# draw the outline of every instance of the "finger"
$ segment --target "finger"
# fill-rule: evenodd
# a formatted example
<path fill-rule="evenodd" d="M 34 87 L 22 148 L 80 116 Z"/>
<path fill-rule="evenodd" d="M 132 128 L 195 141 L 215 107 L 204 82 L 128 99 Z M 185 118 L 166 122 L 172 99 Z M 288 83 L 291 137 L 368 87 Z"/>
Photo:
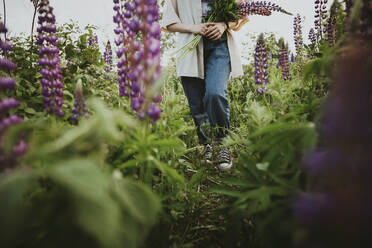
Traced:
<path fill-rule="evenodd" d="M 222 36 L 218 34 L 212 37 L 210 38 L 213 40 L 219 40 L 221 37 Z"/>
<path fill-rule="evenodd" d="M 213 27 L 208 27 L 207 29 L 207 33 L 214 32 L 212 31 L 216 30 L 217 27 L 211 26 Z"/>
<path fill-rule="evenodd" d="M 209 28 L 212 27 L 216 27 L 217 23 L 207 23 L 207 27 Z"/>
<path fill-rule="evenodd" d="M 206 35 L 208 35 L 217 31 L 218 31 L 218 28 L 215 26 L 213 27 L 208 28 L 208 32 L 207 30 Z"/>
<path fill-rule="evenodd" d="M 208 36 L 206 37 L 210 39 L 215 39 L 216 37 L 221 36 L 219 33 L 216 33 L 212 34 Z"/>
<path fill-rule="evenodd" d="M 208 39 L 209 37 L 213 37 L 217 35 L 220 35 L 220 31 L 218 29 L 212 32 L 207 34 Z"/>
<path fill-rule="evenodd" d="M 210 34 L 210 36 L 213 40 L 214 39 L 218 38 L 222 36 L 222 34 L 221 30 L 217 30 L 217 31 Z"/>
<path fill-rule="evenodd" d="M 205 24 L 202 24 L 202 28 L 208 28 L 208 27 L 207 23 L 203 23 Z"/>

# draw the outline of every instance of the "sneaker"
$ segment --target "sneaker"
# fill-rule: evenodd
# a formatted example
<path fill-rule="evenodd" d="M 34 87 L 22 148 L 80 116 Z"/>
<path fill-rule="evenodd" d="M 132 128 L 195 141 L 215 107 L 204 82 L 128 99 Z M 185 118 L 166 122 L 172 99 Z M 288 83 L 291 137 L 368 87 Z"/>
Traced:
<path fill-rule="evenodd" d="M 204 151 L 202 157 L 202 164 L 212 164 L 213 150 L 213 148 L 211 144 L 206 144 L 204 147 Z"/>
<path fill-rule="evenodd" d="M 232 162 L 229 150 L 227 147 L 221 147 L 219 150 L 218 155 L 217 166 L 220 170 L 225 171 L 230 170 L 232 166 Z"/>

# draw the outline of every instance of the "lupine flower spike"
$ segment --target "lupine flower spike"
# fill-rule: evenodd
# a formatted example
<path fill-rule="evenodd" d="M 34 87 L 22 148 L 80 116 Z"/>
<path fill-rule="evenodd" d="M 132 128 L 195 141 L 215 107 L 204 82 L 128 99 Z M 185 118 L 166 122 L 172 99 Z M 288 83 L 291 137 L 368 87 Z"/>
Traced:
<path fill-rule="evenodd" d="M 281 68 L 284 81 L 285 80 L 291 80 L 291 78 L 289 68 L 289 60 L 288 62 L 289 57 L 287 49 L 283 41 L 282 45 L 282 49 L 279 61 L 279 65 Z"/>
<path fill-rule="evenodd" d="M 53 113 L 59 116 L 64 116 L 64 113 L 61 108 L 63 104 L 63 88 L 61 71 L 60 66 L 59 51 L 57 44 L 58 37 L 56 35 L 55 15 L 53 13 L 53 7 L 51 7 L 48 0 L 42 0 L 40 4 L 38 22 L 39 25 L 37 29 L 38 35 L 36 43 L 41 47 L 38 53 L 40 57 L 39 64 L 42 68 L 40 72 L 42 76 L 41 82 L 43 99 L 46 109 L 49 113 Z"/>
<path fill-rule="evenodd" d="M 267 91 L 267 87 L 266 86 L 268 83 L 268 75 L 267 68 L 268 70 L 267 58 L 267 54 L 266 47 L 264 42 L 264 38 L 263 34 L 261 34 L 258 39 L 255 51 L 255 62 L 254 60 L 255 66 L 255 80 L 256 84 L 261 86 L 257 89 L 257 93 L 262 94 L 266 91 Z"/>
<path fill-rule="evenodd" d="M 336 16 L 335 16 L 333 11 L 331 11 L 330 16 L 328 20 L 327 29 L 327 40 L 329 44 L 330 48 L 331 47 L 335 44 L 336 40 Z"/>
<path fill-rule="evenodd" d="M 278 5 L 270 2 L 263 1 L 249 1 L 247 2 L 242 2 L 239 6 L 241 16 L 252 15 L 261 15 L 268 16 L 272 14 L 272 12 L 280 12 L 285 14 L 292 15 L 292 14 L 282 8 Z"/>
<path fill-rule="evenodd" d="M 75 91 L 74 108 L 72 111 L 73 115 L 71 117 L 72 120 L 76 122 L 80 120 L 82 118 L 89 118 L 88 108 L 87 107 L 85 102 L 81 80 L 77 83 Z"/>
<path fill-rule="evenodd" d="M 295 45 L 296 50 L 297 54 L 298 57 L 299 55 L 300 57 L 303 46 L 302 26 L 301 24 L 302 20 L 300 15 L 298 13 L 297 15 L 294 19 L 293 28 L 294 29 L 293 33 Z"/>
<path fill-rule="evenodd" d="M 324 23 L 326 21 L 327 17 L 327 4 L 328 0 L 315 0 L 315 18 L 314 25 L 315 23 L 315 28 L 317 31 L 317 38 L 320 39 L 318 38 L 322 39 L 323 35 L 323 31 L 325 33 L 326 31 Z"/>
<path fill-rule="evenodd" d="M 146 114 L 151 120 L 157 120 L 160 116 L 160 110 L 156 103 L 156 99 L 145 99 L 151 86 L 160 76 L 161 69 L 160 62 L 160 26 L 157 22 L 159 19 L 159 11 L 156 0 L 134 0 L 132 3 L 121 0 L 113 0 L 115 15 L 113 19 L 117 26 L 114 31 L 118 36 L 115 42 L 118 47 L 117 54 L 119 61 L 117 65 L 118 70 L 120 90 L 119 92 L 121 96 L 130 96 L 132 109 L 137 113 L 140 118 L 145 118 Z"/>
<path fill-rule="evenodd" d="M 20 139 L 10 153 L 4 150 L 4 135 L 6 130 L 12 126 L 23 122 L 22 118 L 16 115 L 10 115 L 9 110 L 19 107 L 19 102 L 13 98 L 5 98 L 0 100 L 0 166 L 1 166 L 0 170 L 7 170 L 16 165 L 18 161 L 20 156 L 24 154 L 28 150 L 28 146 L 24 140 Z M 0 58 L 0 69 L 4 72 L 0 74 L 3 76 L 0 79 L 0 91 L 7 91 L 15 89 L 15 80 L 8 76 L 4 76 L 14 69 L 15 69 L 15 64 L 13 63 L 5 57 Z M 0 36 L 0 47 L 4 54 L 12 50 L 12 46 L 4 39 Z M 8 31 L 3 22 L 0 22 L 0 35 L 4 34 Z"/>
<path fill-rule="evenodd" d="M 311 43 L 308 45 L 311 46 L 316 43 L 317 38 L 315 32 L 313 28 L 311 28 L 309 33 L 308 38 Z"/>
<path fill-rule="evenodd" d="M 88 45 L 91 47 L 97 46 L 98 44 L 98 36 L 96 34 L 92 34 L 94 35 L 92 36 L 88 39 Z"/>
<path fill-rule="evenodd" d="M 110 41 L 108 41 L 106 47 L 104 54 L 104 61 L 106 65 L 105 73 L 106 72 L 108 73 L 112 71 L 113 63 L 112 53 L 112 49 Z"/>
<path fill-rule="evenodd" d="M 345 0 L 345 6 L 346 10 L 347 18 L 349 18 L 353 4 L 353 0 Z"/>

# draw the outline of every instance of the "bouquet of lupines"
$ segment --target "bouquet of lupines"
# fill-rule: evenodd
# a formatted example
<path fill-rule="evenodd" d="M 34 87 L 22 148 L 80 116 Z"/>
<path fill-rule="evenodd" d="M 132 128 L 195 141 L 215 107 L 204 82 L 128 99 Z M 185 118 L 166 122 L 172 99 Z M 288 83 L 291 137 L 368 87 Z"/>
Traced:
<path fill-rule="evenodd" d="M 263 1 L 256 1 L 244 0 L 237 3 L 236 0 L 216 0 L 211 3 L 211 8 L 203 22 L 235 22 L 241 19 L 245 18 L 249 15 L 255 15 L 270 16 L 273 11 L 280 12 L 286 14 L 293 15 L 274 3 Z M 182 59 L 187 53 L 195 49 L 199 43 L 203 35 L 198 34 L 189 42 L 174 52 L 172 55 L 180 54 L 178 60 Z"/>

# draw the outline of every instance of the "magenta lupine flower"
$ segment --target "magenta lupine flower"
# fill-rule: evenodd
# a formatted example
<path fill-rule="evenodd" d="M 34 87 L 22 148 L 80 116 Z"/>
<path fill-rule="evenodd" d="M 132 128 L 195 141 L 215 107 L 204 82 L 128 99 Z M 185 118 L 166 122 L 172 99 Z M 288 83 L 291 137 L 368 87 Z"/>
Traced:
<path fill-rule="evenodd" d="M 120 96 L 129 96 L 132 108 L 138 115 L 141 119 L 146 114 L 150 119 L 157 120 L 159 115 L 154 114 L 156 99 L 145 99 L 146 93 L 151 86 L 159 77 L 161 72 L 160 59 L 160 25 L 157 23 L 159 19 L 159 10 L 157 4 L 157 0 L 135 0 L 132 2 L 126 2 L 122 0 L 113 0 L 115 15 L 113 19 L 117 26 L 114 31 L 117 36 L 115 43 L 118 47 L 116 54 L 119 59 L 117 66 L 118 70 L 120 90 L 119 89 Z"/>
<path fill-rule="evenodd" d="M 280 12 L 286 14 L 293 15 L 282 8 L 278 5 L 270 2 L 263 1 L 250 1 L 248 2 L 243 2 L 239 4 L 239 8 L 240 10 L 241 16 L 254 15 L 259 15 L 268 16 L 272 14 L 272 12 Z"/>
<path fill-rule="evenodd" d="M 324 25 L 327 18 L 327 4 L 328 0 L 315 0 L 315 18 L 314 25 L 315 23 L 315 28 L 317 31 L 317 38 L 321 38 L 323 37 L 322 33 L 327 31 L 326 30 L 324 27 L 325 25 Z"/>
<path fill-rule="evenodd" d="M 298 57 L 301 53 L 301 52 L 303 45 L 302 28 L 302 24 L 301 26 L 302 21 L 301 17 L 298 13 L 297 15 L 294 19 L 293 28 L 294 29 L 293 34 L 297 55 Z"/>
<path fill-rule="evenodd" d="M 72 120 L 76 122 L 80 120 L 82 118 L 89 118 L 89 116 L 88 109 L 86 105 L 81 82 L 79 82 L 76 87 L 75 91 L 74 108 L 72 111 L 73 115 L 71 117 Z"/>
<path fill-rule="evenodd" d="M 55 15 L 53 13 L 53 7 L 51 7 L 48 0 L 43 0 L 40 4 L 38 22 L 39 25 L 37 29 L 38 35 L 36 43 L 41 46 L 38 53 L 40 57 L 39 64 L 42 68 L 40 72 L 42 75 L 42 79 L 40 80 L 42 87 L 42 94 L 44 97 L 43 99 L 47 112 L 54 113 L 58 116 L 64 116 L 64 113 L 61 108 L 63 104 L 63 88 L 61 71 L 60 66 L 59 51 L 57 44 L 58 37 L 56 35 Z"/>
<path fill-rule="evenodd" d="M 0 162 L 1 170 L 8 170 L 12 167 L 16 165 L 20 155 L 22 155 L 28 150 L 28 146 L 23 139 L 20 139 L 10 154 L 5 152 L 4 147 L 4 135 L 6 130 L 12 126 L 23 122 L 22 118 L 16 115 L 9 114 L 9 111 L 18 107 L 19 103 L 15 98 L 10 97 L 6 98 L 0 99 Z M 15 80 L 9 76 L 5 76 L 0 79 L 0 90 L 5 91 L 11 90 L 15 88 Z M 15 68 L 15 64 L 9 60 L 5 57 L 0 58 L 0 69 L 7 73 L 8 73 Z M 0 36 L 0 47 L 4 54 L 9 51 L 12 50 L 12 46 L 4 39 Z M 0 22 L 0 35 L 6 33 L 7 29 L 4 24 L 5 23 Z"/>
<path fill-rule="evenodd" d="M 94 36 L 89 37 L 88 41 L 88 45 L 91 47 L 93 47 L 97 45 L 98 45 L 98 36 L 95 34 L 92 35 Z"/>
<path fill-rule="evenodd" d="M 108 73 L 112 71 L 113 63 L 112 53 L 112 49 L 110 41 L 108 41 L 105 49 L 104 56 L 104 61 L 106 65 L 105 73 L 106 72 Z"/>
<path fill-rule="evenodd" d="M 268 83 L 268 74 L 267 70 L 268 68 L 267 57 L 267 53 L 263 34 L 261 34 L 258 39 L 255 51 L 255 62 L 254 60 L 255 68 L 255 80 L 256 84 L 262 86 L 266 86 Z M 261 87 L 257 89 L 257 93 L 262 94 L 264 92 Z"/>
<path fill-rule="evenodd" d="M 308 38 L 311 43 L 308 45 L 311 46 L 316 43 L 317 38 L 315 32 L 313 28 L 311 28 L 309 32 Z"/>
<path fill-rule="evenodd" d="M 299 220 L 307 229 L 309 242 L 316 241 L 322 247 L 372 247 L 372 242 L 369 235 L 372 222 L 372 214 L 371 210 L 372 202 L 372 183 L 371 179 L 372 171 L 372 155 L 371 151 L 372 143 L 372 90 L 371 77 L 372 53 L 371 45 L 356 38 L 351 43 L 347 44 L 347 52 L 335 63 L 337 67 L 333 87 L 326 102 L 322 117 L 318 125 L 319 135 L 319 146 L 305 158 L 306 170 L 310 177 L 308 192 L 297 200 L 294 206 Z"/>
<path fill-rule="evenodd" d="M 282 45 L 282 49 L 279 60 L 279 65 L 281 68 L 284 81 L 285 80 L 291 80 L 290 72 L 289 67 L 289 57 L 287 49 L 283 41 Z"/>

